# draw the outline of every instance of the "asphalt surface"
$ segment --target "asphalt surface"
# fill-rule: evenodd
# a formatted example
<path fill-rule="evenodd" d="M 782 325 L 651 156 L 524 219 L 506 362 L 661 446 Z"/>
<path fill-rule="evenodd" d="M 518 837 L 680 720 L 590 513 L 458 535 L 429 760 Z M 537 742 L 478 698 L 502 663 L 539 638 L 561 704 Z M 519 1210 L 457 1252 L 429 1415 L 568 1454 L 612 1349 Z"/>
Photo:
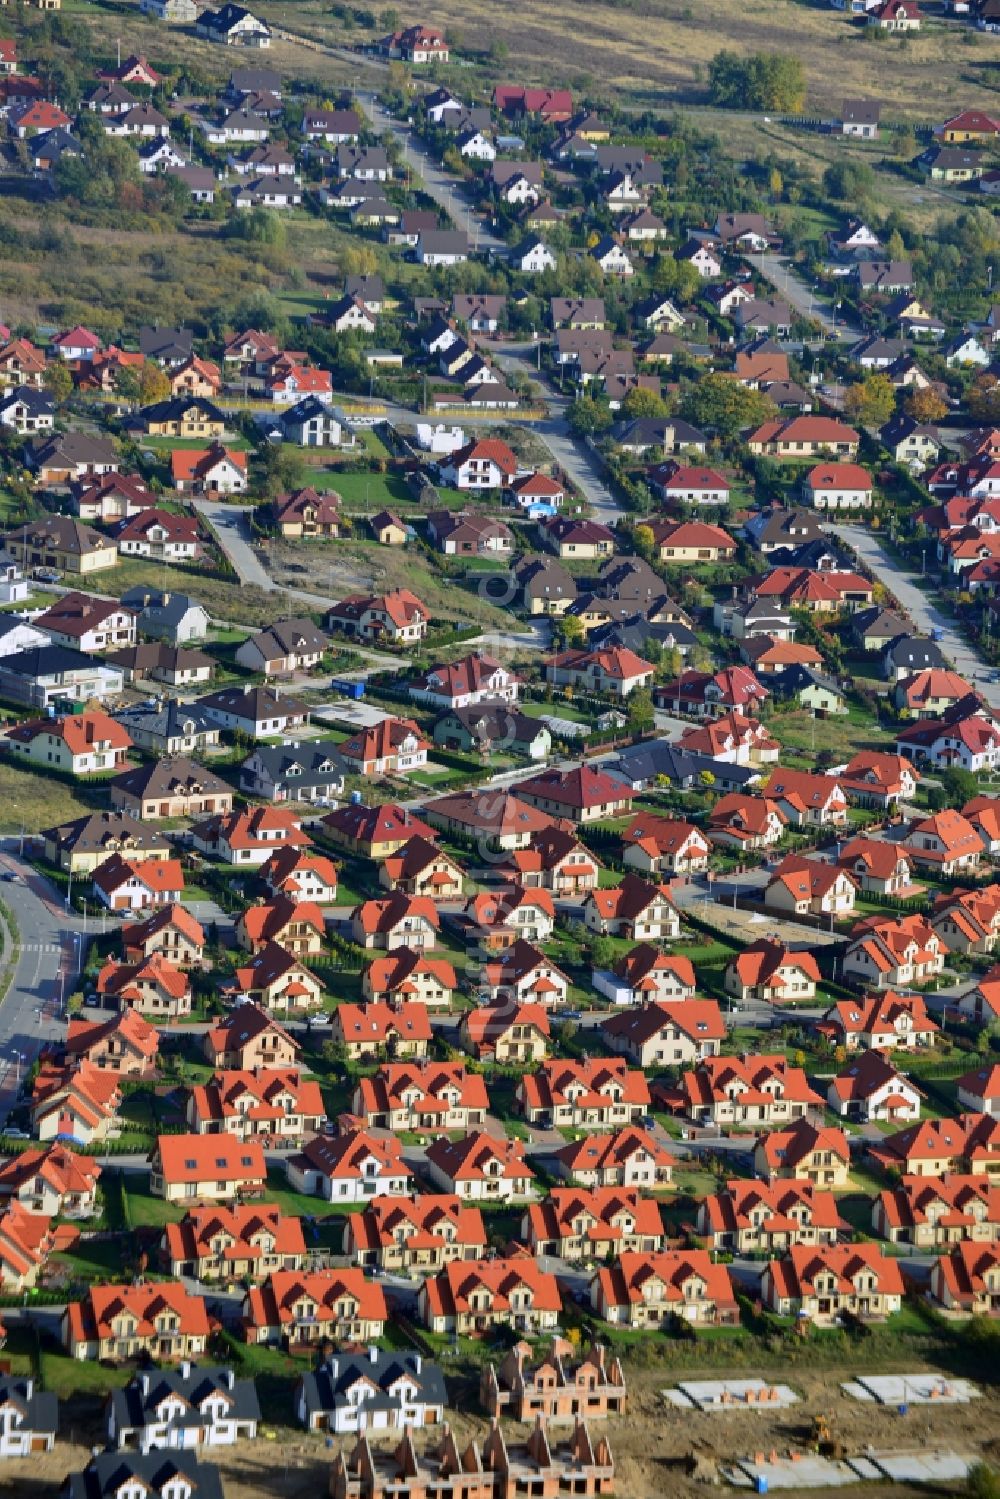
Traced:
<path fill-rule="evenodd" d="M 85 918 L 66 909 L 52 886 L 18 855 L 18 836 L 7 835 L 0 845 L 0 872 L 17 871 L 18 880 L 0 884 L 0 891 L 18 926 L 18 941 L 14 976 L 6 995 L 0 1002 L 0 1120 L 5 1120 L 17 1096 L 19 1083 L 44 1044 L 63 1037 L 66 1025 L 61 1018 L 61 1004 L 73 989 L 81 968 L 80 950 L 84 943 Z M 90 912 L 87 930 L 95 930 L 95 912 Z"/>
<path fill-rule="evenodd" d="M 975 687 L 992 707 L 1000 708 L 1000 682 L 992 683 L 988 680 L 992 669 L 965 636 L 954 619 L 938 610 L 928 597 L 927 591 L 929 580 L 920 574 L 902 570 L 895 558 L 888 554 L 873 534 L 860 526 L 834 524 L 828 528 L 861 558 L 876 577 L 888 587 L 911 618 L 919 633 L 929 637 L 934 629 L 941 632 L 940 645 L 943 652 L 951 661 L 956 671 Z"/>
<path fill-rule="evenodd" d="M 853 342 L 862 337 L 862 329 L 844 319 L 837 317 L 802 278 L 790 268 L 786 260 L 781 255 L 764 253 L 750 255 L 746 257 L 764 279 L 768 280 L 790 306 L 802 316 L 817 320 L 829 336 Z"/>
<path fill-rule="evenodd" d="M 406 123 L 395 119 L 380 105 L 374 92 L 366 91 L 356 94 L 356 102 L 366 114 L 379 135 L 392 135 L 398 142 L 412 173 L 419 177 L 426 192 L 449 216 L 454 224 L 467 235 L 473 249 L 506 258 L 508 246 L 488 228 L 472 207 L 461 186 L 427 151 L 418 137 Z"/>

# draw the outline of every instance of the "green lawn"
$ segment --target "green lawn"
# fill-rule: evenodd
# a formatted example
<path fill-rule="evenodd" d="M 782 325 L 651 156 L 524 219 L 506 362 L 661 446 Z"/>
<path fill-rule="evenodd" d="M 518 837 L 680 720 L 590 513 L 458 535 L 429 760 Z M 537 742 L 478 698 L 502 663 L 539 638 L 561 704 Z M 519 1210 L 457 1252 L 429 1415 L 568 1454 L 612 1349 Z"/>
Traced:
<path fill-rule="evenodd" d="M 390 508 L 413 503 L 413 494 L 399 475 L 329 470 L 316 474 L 313 482 L 318 491 L 335 490 L 349 507 L 359 507 L 365 512 L 373 513 L 382 508 Z"/>
<path fill-rule="evenodd" d="M 162 1227 L 168 1223 L 180 1221 L 186 1210 L 181 1204 L 170 1203 L 149 1193 L 149 1178 L 138 1173 L 129 1173 L 123 1177 L 123 1195 L 126 1220 L 133 1229 L 144 1227 Z"/>
<path fill-rule="evenodd" d="M 534 718 L 557 717 L 583 724 L 590 724 L 592 717 L 585 712 L 575 708 L 571 704 L 564 702 L 548 702 L 541 700 L 522 701 L 518 706 L 525 715 Z"/>
<path fill-rule="evenodd" d="M 96 1361 L 76 1360 L 61 1352 L 45 1350 L 39 1356 L 39 1375 L 42 1388 L 56 1395 L 61 1401 L 82 1395 L 103 1396 L 125 1385 L 134 1371 L 128 1366 L 110 1367 Z"/>
<path fill-rule="evenodd" d="M 298 1192 L 289 1187 L 287 1179 L 283 1172 L 273 1170 L 268 1172 L 267 1199 L 277 1205 L 286 1216 L 304 1217 L 309 1216 L 320 1218 L 336 1215 L 340 1216 L 362 1210 L 360 1204 L 343 1205 L 330 1203 L 323 1198 Z"/>

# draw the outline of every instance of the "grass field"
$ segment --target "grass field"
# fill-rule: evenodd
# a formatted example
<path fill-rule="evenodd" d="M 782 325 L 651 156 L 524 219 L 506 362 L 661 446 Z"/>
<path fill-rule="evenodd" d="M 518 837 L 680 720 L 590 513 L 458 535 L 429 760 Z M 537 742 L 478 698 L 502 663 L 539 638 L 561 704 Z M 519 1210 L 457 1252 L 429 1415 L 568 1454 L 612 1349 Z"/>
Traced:
<path fill-rule="evenodd" d="M 841 104 L 844 97 L 870 98 L 876 76 L 885 115 L 942 118 L 962 105 L 990 106 L 988 67 L 1000 57 L 999 39 L 925 17 L 919 35 L 874 41 L 864 28 L 820 0 L 746 0 L 739 8 L 720 0 L 705 0 L 697 9 L 679 0 L 632 0 L 628 5 L 607 0 L 561 0 L 560 4 L 505 12 L 480 0 L 436 0 L 420 12 L 424 23 L 442 26 L 464 56 L 506 47 L 504 63 L 491 63 L 490 73 L 519 81 L 586 87 L 589 94 L 659 107 L 705 102 L 704 67 L 725 45 L 742 52 L 758 49 L 791 51 L 803 59 L 809 84 L 806 113 L 813 114 Z M 261 13 L 295 30 L 343 44 L 343 31 L 321 0 L 264 0 Z"/>
<path fill-rule="evenodd" d="M 77 586 L 87 591 L 118 595 L 134 586 L 147 586 L 172 592 L 193 594 L 209 611 L 212 617 L 257 627 L 270 623 L 276 616 L 275 598 L 264 590 L 216 575 L 205 573 L 193 574 L 149 559 L 122 559 L 114 569 L 77 580 Z"/>
<path fill-rule="evenodd" d="M 0 832 L 36 833 L 106 805 L 106 790 L 84 784 L 77 786 L 39 774 L 2 756 L 0 760 Z"/>

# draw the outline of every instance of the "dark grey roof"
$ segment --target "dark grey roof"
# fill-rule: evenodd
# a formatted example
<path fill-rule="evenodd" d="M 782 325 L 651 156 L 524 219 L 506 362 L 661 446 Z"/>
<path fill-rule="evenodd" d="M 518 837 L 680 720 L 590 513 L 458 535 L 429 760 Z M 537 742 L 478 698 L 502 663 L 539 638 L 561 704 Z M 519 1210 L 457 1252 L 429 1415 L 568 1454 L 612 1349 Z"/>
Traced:
<path fill-rule="evenodd" d="M 630 649 L 641 655 L 643 650 L 652 639 L 667 649 L 688 649 L 697 644 L 697 636 L 693 630 L 678 622 L 652 622 L 639 612 L 624 620 L 616 621 L 589 632 L 587 648 L 596 649 L 619 647 Z"/>
<path fill-rule="evenodd" d="M 171 1422 L 171 1426 L 202 1425 L 204 1420 L 201 1410 L 205 1400 L 216 1392 L 222 1391 L 231 1403 L 229 1418 L 241 1421 L 260 1421 L 260 1411 L 253 1379 L 236 1379 L 232 1371 L 224 1366 L 182 1366 L 174 1369 L 152 1370 L 135 1375 L 126 1387 L 113 1392 L 111 1402 L 116 1432 L 159 1422 L 158 1407 L 165 1398 L 172 1395 L 180 1396 L 190 1407 L 186 1415 Z"/>
<path fill-rule="evenodd" d="M 490 740 L 495 746 L 502 742 L 531 744 L 546 727 L 539 718 L 534 718 L 503 702 L 493 703 L 487 701 L 446 710 L 435 720 L 433 728 L 436 732 L 439 725 L 456 720 L 477 740 Z"/>
<path fill-rule="evenodd" d="M 875 605 L 850 615 L 850 629 L 855 638 L 862 639 L 868 635 L 881 635 L 884 641 L 894 640 L 905 632 L 905 621 L 896 613 L 879 605 Z"/>
<path fill-rule="evenodd" d="M 577 595 L 577 584 L 567 568 L 557 559 L 534 554 L 521 557 L 516 565 L 514 574 L 527 599 L 563 598 L 574 599 Z"/>
<path fill-rule="evenodd" d="M 769 563 L 774 567 L 787 565 L 821 570 L 830 565 L 830 558 L 850 569 L 850 563 L 846 559 L 833 538 L 817 537 L 797 545 L 781 547 L 769 552 Z"/>
<path fill-rule="evenodd" d="M 143 425 L 150 423 L 158 423 L 181 420 L 184 414 L 194 408 L 202 419 L 212 422 L 224 423 L 225 418 L 217 406 L 205 398 L 194 396 L 178 396 L 141 408 L 133 420 Z"/>
<path fill-rule="evenodd" d="M 741 789 L 761 779 L 760 770 L 721 761 L 713 757 L 682 750 L 675 744 L 661 738 L 626 747 L 616 760 L 604 763 L 603 769 L 612 774 L 619 770 L 629 783 L 654 779 L 659 775 L 664 775 L 673 783 L 682 786 L 693 785 L 702 772 L 707 770 L 713 775 L 717 789 Z"/>
<path fill-rule="evenodd" d="M 34 648 L 3 657 L 0 663 L 4 671 L 16 676 L 37 681 L 50 677 L 94 670 L 99 667 L 106 667 L 108 663 L 99 657 L 54 644 Z"/>
<path fill-rule="evenodd" d="M 799 547 L 809 540 L 820 539 L 829 545 L 817 514 L 807 509 L 786 509 L 777 507 L 758 512 L 745 522 L 744 530 L 750 539 L 758 548 L 781 545 Z"/>
<path fill-rule="evenodd" d="M 142 326 L 139 331 L 139 349 L 146 357 L 162 359 L 185 359 L 193 353 L 193 332 L 185 328 L 166 328 Z"/>
<path fill-rule="evenodd" d="M 292 654 L 324 652 L 329 644 L 329 639 L 308 618 L 297 618 L 280 620 L 254 634 L 247 643 L 256 645 L 265 659 L 270 659 L 273 654 Z"/>
<path fill-rule="evenodd" d="M 945 656 L 938 645 L 933 640 L 902 634 L 892 640 L 886 649 L 884 658 L 887 669 L 905 669 L 911 673 L 927 669 L 945 669 L 948 665 Z"/>
<path fill-rule="evenodd" d="M 195 703 L 181 703 L 170 699 L 153 708 L 138 706 L 120 710 L 112 716 L 129 732 L 139 731 L 165 740 L 194 733 L 217 732 L 221 725 Z"/>
<path fill-rule="evenodd" d="M 774 674 L 773 690 L 778 697 L 789 697 L 797 694 L 811 686 L 819 687 L 842 699 L 845 694 L 835 680 L 824 674 L 800 663 L 796 663 L 782 671 Z"/>
<path fill-rule="evenodd" d="M 331 739 L 313 739 L 294 744 L 258 746 L 241 766 L 241 779 L 252 779 L 252 774 L 248 769 L 251 761 L 260 766 L 270 780 L 276 784 L 293 783 L 295 787 L 303 788 L 315 785 L 330 785 L 332 776 L 343 778 L 344 766 L 339 751 L 339 743 Z"/>
<path fill-rule="evenodd" d="M 671 446 L 689 446 L 704 447 L 707 443 L 706 434 L 677 417 L 641 417 L 616 423 L 612 430 L 613 441 L 624 446 L 653 448 L 663 446 L 669 433 Z"/>
<path fill-rule="evenodd" d="M 365 1395 L 364 1404 L 366 1410 L 400 1412 L 402 1405 L 399 1395 L 391 1392 L 391 1386 L 401 1379 L 412 1381 L 419 1389 L 418 1400 L 427 1404 L 444 1406 L 448 1402 L 444 1378 L 439 1366 L 410 1351 L 384 1351 L 373 1348 L 366 1354 L 337 1354 L 313 1372 L 303 1375 L 300 1386 L 308 1412 L 332 1412 L 349 1403 L 351 1391 L 360 1380 L 378 1385 L 378 1393 Z"/>
<path fill-rule="evenodd" d="M 305 704 L 293 697 L 266 687 L 247 687 L 233 686 L 208 694 L 197 700 L 198 704 L 207 709 L 234 715 L 251 722 L 257 722 L 266 717 L 294 716 L 307 714 L 308 710 Z"/>
<path fill-rule="evenodd" d="M 124 839 L 128 839 L 144 851 L 170 851 L 171 846 L 163 836 L 129 814 L 123 812 L 103 811 L 87 815 L 45 830 L 42 837 L 51 841 L 61 850 L 72 850 L 79 852 L 99 850 L 111 844 L 117 845 Z"/>
<path fill-rule="evenodd" d="M 176 625 L 181 622 L 190 608 L 204 608 L 196 599 L 180 593 L 164 592 L 140 586 L 128 590 L 121 595 L 121 604 L 139 611 L 139 627 L 141 631 L 151 624 Z"/>
<path fill-rule="evenodd" d="M 128 1452 L 104 1452 L 92 1457 L 82 1473 L 70 1475 L 62 1491 L 63 1499 L 112 1499 L 130 1478 L 139 1478 L 151 1496 L 161 1496 L 165 1486 L 177 1475 L 183 1475 L 190 1487 L 190 1499 L 224 1499 L 221 1477 L 214 1465 L 199 1460 L 190 1452 L 172 1453 L 156 1452 L 146 1455 Z"/>
<path fill-rule="evenodd" d="M 28 386 L 18 386 L 0 395 L 0 412 L 17 404 L 25 405 L 29 415 L 36 416 L 54 414 L 55 404 L 51 395 L 45 390 L 40 391 Z"/>
<path fill-rule="evenodd" d="M 58 1401 L 55 1394 L 47 1392 L 35 1392 L 33 1380 L 26 1377 L 9 1376 L 0 1378 L 0 1406 L 10 1402 L 23 1410 L 21 1431 L 48 1432 L 54 1433 L 57 1429 L 58 1417 Z"/>

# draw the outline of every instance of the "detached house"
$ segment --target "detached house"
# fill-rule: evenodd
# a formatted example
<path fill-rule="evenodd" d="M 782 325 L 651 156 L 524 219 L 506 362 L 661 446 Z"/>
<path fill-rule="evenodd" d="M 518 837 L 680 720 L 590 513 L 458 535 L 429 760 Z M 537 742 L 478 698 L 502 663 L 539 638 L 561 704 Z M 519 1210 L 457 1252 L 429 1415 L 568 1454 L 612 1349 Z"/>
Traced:
<path fill-rule="evenodd" d="M 847 1186 L 851 1160 L 847 1138 L 842 1129 L 816 1124 L 805 1118 L 800 1118 L 783 1128 L 773 1130 L 758 1137 L 753 1156 L 754 1174 L 767 1181 L 790 1180 L 810 1183 L 830 1189 Z"/>
<path fill-rule="evenodd" d="M 411 719 L 385 717 L 376 724 L 362 729 L 356 734 L 339 745 L 338 752 L 349 771 L 366 779 L 386 776 L 407 774 L 426 765 L 428 744 L 417 724 Z"/>
<path fill-rule="evenodd" d="M 548 1128 L 605 1129 L 632 1123 L 648 1111 L 650 1100 L 649 1088 L 641 1072 L 629 1069 L 624 1059 L 591 1058 L 582 1062 L 546 1060 L 535 1073 L 524 1075 L 516 1085 L 515 1098 L 519 1110 L 529 1123 Z"/>
<path fill-rule="evenodd" d="M 697 1325 L 738 1325 L 739 1315 L 734 1291 L 726 1266 L 714 1264 L 707 1250 L 684 1250 L 655 1253 L 624 1252 L 613 1266 L 598 1271 L 591 1284 L 590 1297 L 593 1310 L 610 1324 L 633 1328 L 659 1328 L 669 1324 L 676 1318 Z"/>
<path fill-rule="evenodd" d="M 904 846 L 915 864 L 945 877 L 974 871 L 978 868 L 983 852 L 982 841 L 975 827 L 956 810 L 948 808 L 912 825 L 904 842 Z"/>
<path fill-rule="evenodd" d="M 624 863 L 646 875 L 683 875 L 706 870 L 712 845 L 700 830 L 682 819 L 674 819 L 648 814 L 638 814 L 623 832 Z"/>
<path fill-rule="evenodd" d="M 251 672 L 267 676 L 280 675 L 313 670 L 322 662 L 330 641 L 307 619 L 300 618 L 282 620 L 251 636 L 238 647 L 235 656 L 237 662 Z"/>
<path fill-rule="evenodd" d="M 334 1136 L 318 1136 L 308 1142 L 300 1154 L 287 1158 L 286 1170 L 290 1187 L 297 1192 L 318 1196 L 335 1203 L 362 1203 L 380 1195 L 399 1196 L 411 1191 L 412 1173 L 403 1160 L 401 1146 L 394 1137 L 378 1138 L 363 1130 L 351 1130 Z"/>
<path fill-rule="evenodd" d="M 601 1034 L 612 1053 L 624 1056 L 641 1069 L 689 1064 L 718 1054 L 725 1036 L 725 1027 L 717 1001 L 688 999 L 677 1002 L 651 1000 L 615 1013 L 601 1025 Z"/>
<path fill-rule="evenodd" d="M 249 1003 L 235 1008 L 225 1020 L 205 1033 L 203 1040 L 203 1052 L 213 1066 L 223 1069 L 252 1070 L 258 1068 L 293 1067 L 297 1062 L 299 1045 L 280 1024 L 255 1004 Z"/>
<path fill-rule="evenodd" d="M 776 867 L 764 891 L 764 906 L 776 911 L 799 915 L 833 916 L 850 913 L 854 908 L 856 888 L 853 879 L 846 871 L 836 866 L 795 854 L 789 854 Z"/>
<path fill-rule="evenodd" d="M 873 1244 L 856 1244 L 847 1246 L 820 1246 L 794 1245 L 783 1258 L 770 1261 L 763 1272 L 761 1287 L 763 1301 L 768 1308 L 781 1315 L 793 1315 L 823 1325 L 837 1324 L 845 1314 L 865 1320 L 882 1320 L 901 1309 L 904 1287 L 899 1263 Z"/>
<path fill-rule="evenodd" d="M 844 954 L 842 968 L 843 977 L 877 989 L 897 989 L 928 980 L 942 971 L 947 950 L 945 944 L 925 916 L 868 917 L 853 929 L 851 942 Z"/>
<path fill-rule="evenodd" d="M 262 1148 L 256 1140 L 236 1140 L 220 1135 L 179 1134 L 159 1136 L 150 1160 L 150 1193 L 171 1202 L 194 1200 L 232 1202 L 246 1196 L 259 1196 L 266 1186 L 267 1170 Z"/>
<path fill-rule="evenodd" d="M 680 934 L 680 918 L 667 886 L 648 882 L 633 874 L 626 874 L 618 887 L 590 890 L 583 908 L 584 921 L 589 930 L 599 934 L 623 937 L 636 941 L 643 939 L 675 940 Z"/>
<path fill-rule="evenodd" d="M 820 978 L 819 969 L 813 952 L 807 949 L 796 951 L 773 939 L 762 938 L 743 949 L 727 964 L 723 980 L 726 991 L 744 1004 L 754 1001 L 776 1004 L 810 1001 L 814 999 Z"/>
<path fill-rule="evenodd" d="M 877 1049 L 883 1052 L 896 1049 L 907 1050 L 932 1046 L 939 1032 L 938 1024 L 929 1017 L 924 998 L 918 995 L 899 995 L 891 991 L 863 998 L 837 1001 L 815 1025 L 820 1033 L 848 1051 Z"/>
<path fill-rule="evenodd" d="M 434 1277 L 425 1279 L 418 1293 L 418 1312 L 420 1319 L 432 1332 L 479 1338 L 501 1327 L 532 1336 L 555 1329 L 563 1305 L 555 1276 L 543 1271 L 531 1257 L 523 1256 L 468 1263 L 452 1262 L 444 1266 Z"/>
<path fill-rule="evenodd" d="M 360 1269 L 327 1269 L 304 1272 L 279 1270 L 272 1273 L 261 1287 L 251 1288 L 243 1303 L 243 1336 L 249 1345 L 275 1345 L 305 1351 L 328 1340 L 335 1342 L 370 1342 L 383 1337 L 389 1314 L 382 1286 L 367 1280 Z"/>
<path fill-rule="evenodd" d="M 435 1193 L 416 1196 L 380 1196 L 367 1203 L 362 1214 L 350 1214 L 345 1218 L 343 1250 L 353 1264 L 390 1273 L 417 1275 L 438 1270 L 451 1259 L 468 1260 L 483 1258 L 487 1245 L 486 1231 L 480 1208 L 464 1206 L 456 1195 Z"/>
<path fill-rule="evenodd" d="M 847 799 L 837 778 L 813 773 L 778 769 L 773 772 L 764 788 L 764 794 L 777 804 L 786 821 L 797 827 L 808 826 L 838 826 L 847 822 Z"/>
<path fill-rule="evenodd" d="M 128 1285 L 93 1285 L 83 1300 L 69 1303 L 62 1317 L 62 1342 L 71 1358 L 87 1362 L 107 1361 L 115 1363 L 145 1355 L 162 1363 L 200 1357 L 205 1353 L 210 1330 L 204 1298 L 189 1293 L 181 1284 L 165 1282 Z"/>
<path fill-rule="evenodd" d="M 351 938 L 364 948 L 392 951 L 401 948 L 424 950 L 434 947 L 440 924 L 440 917 L 434 901 L 426 896 L 411 896 L 399 889 L 386 899 L 371 899 L 354 908 L 351 914 Z"/>
<path fill-rule="evenodd" d="M 439 1137 L 428 1146 L 426 1158 L 429 1178 L 436 1187 L 465 1201 L 480 1202 L 506 1202 L 533 1197 L 535 1177 L 524 1158 L 524 1144 L 521 1140 L 474 1131 L 456 1140 Z"/>
<path fill-rule="evenodd" d="M 664 1248 L 667 1236 L 656 1201 L 642 1196 L 637 1192 L 615 1187 L 588 1190 L 576 1187 L 553 1188 L 544 1201 L 529 1206 L 521 1222 L 520 1241 L 528 1246 L 535 1256 L 554 1255 L 569 1261 L 610 1260 L 626 1252 L 652 1253 Z"/>
<path fill-rule="evenodd" d="M 249 964 L 236 968 L 232 988 L 235 996 L 250 1000 L 271 1010 L 280 1011 L 315 1009 L 321 1006 L 323 987 L 319 979 L 297 957 L 275 942 L 268 942 L 266 946 L 252 958 Z"/>
<path fill-rule="evenodd" d="M 611 1186 L 653 1189 L 669 1186 L 672 1176 L 673 1156 L 648 1133 L 636 1127 L 624 1127 L 611 1134 L 588 1135 L 559 1149 L 552 1158 L 554 1174 L 585 1187 Z"/>
<path fill-rule="evenodd" d="M 919 1118 L 922 1092 L 890 1062 L 887 1055 L 879 1050 L 868 1050 L 855 1060 L 851 1060 L 833 1079 L 827 1091 L 828 1106 L 841 1117 L 854 1119 L 867 1123 L 879 1121 L 901 1124 Z"/>
<path fill-rule="evenodd" d="M 332 1019 L 333 1039 L 342 1044 L 349 1059 L 353 1061 L 387 1055 L 394 1059 L 426 1057 L 432 1037 L 430 1021 L 425 1006 L 414 1003 L 402 1003 L 397 1009 L 378 1001 L 360 1005 L 342 1003 L 337 1006 Z"/>
<path fill-rule="evenodd" d="M 343 630 L 347 635 L 373 643 L 386 639 L 396 643 L 413 643 L 425 637 L 431 612 L 409 589 L 397 588 L 384 595 L 354 596 L 334 605 L 327 615 L 325 621 L 327 628 Z"/>
<path fill-rule="evenodd" d="M 519 782 L 517 788 L 518 795 L 522 800 L 555 817 L 583 824 L 623 815 L 631 809 L 631 794 L 619 780 L 596 768 L 581 763 L 578 768 L 566 771 L 554 769 L 541 772 Z"/>

